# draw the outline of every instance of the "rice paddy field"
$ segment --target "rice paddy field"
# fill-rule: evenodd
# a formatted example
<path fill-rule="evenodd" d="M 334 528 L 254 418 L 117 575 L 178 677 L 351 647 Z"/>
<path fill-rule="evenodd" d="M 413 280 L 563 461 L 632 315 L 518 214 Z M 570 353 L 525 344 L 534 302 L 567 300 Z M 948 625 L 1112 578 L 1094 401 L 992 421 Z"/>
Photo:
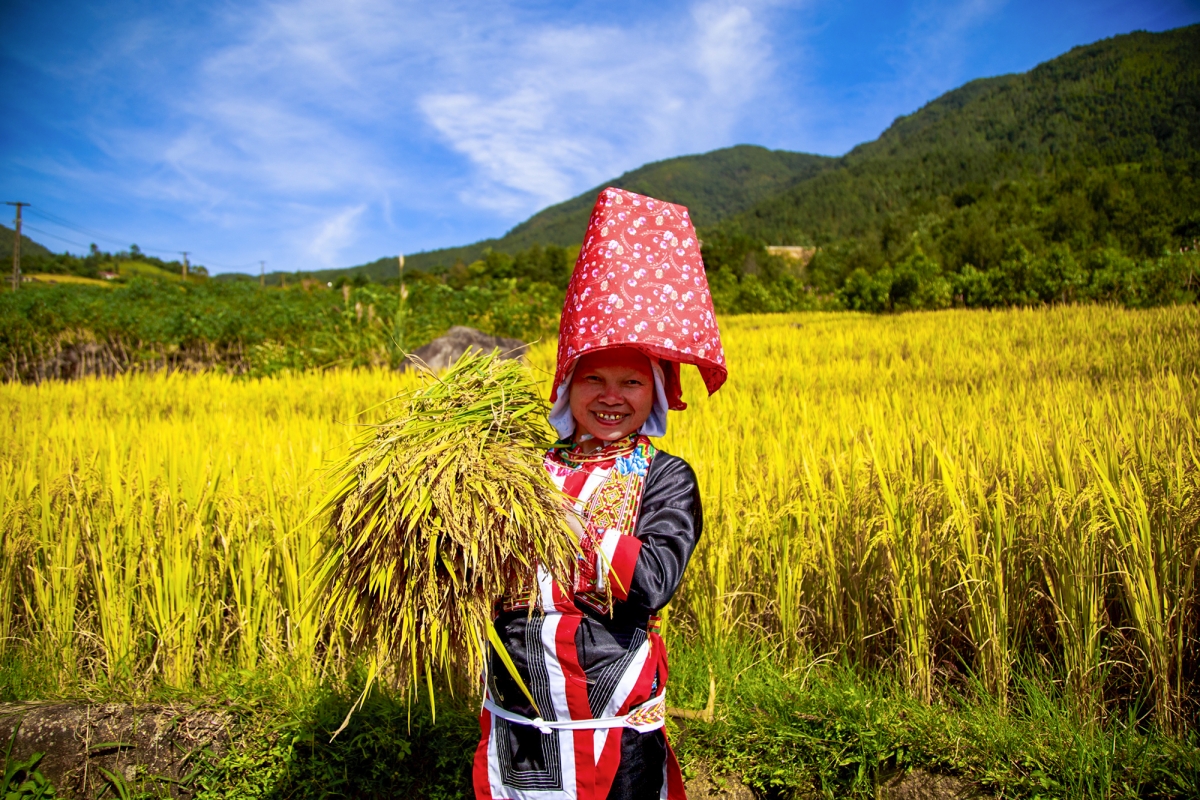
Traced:
<path fill-rule="evenodd" d="M 1188 797 L 1200 792 L 1197 568 L 1200 561 L 1200 308 L 1185 306 L 1139 311 L 1090 306 L 990 312 L 960 310 L 887 316 L 836 314 L 738 316 L 721 320 L 731 374 L 726 388 L 707 399 L 696 371 L 685 368 L 687 411 L 673 413 L 662 447 L 694 465 L 704 494 L 706 527 L 682 588 L 665 614 L 672 651 L 671 705 L 701 707 L 712 669 L 717 685 L 716 722 L 674 728 L 685 764 L 735 771 L 770 796 L 872 796 L 879 775 L 913 765 L 964 775 L 983 790 L 1005 797 Z M 294 731 L 305 707 L 335 708 L 358 674 L 340 632 L 320 626 L 307 600 L 320 524 L 311 515 L 328 488 L 327 464 L 343 456 L 361 423 L 417 377 L 361 369 L 242 380 L 219 374 L 160 374 L 0 387 L 0 697 L 254 697 Z M 248 782 L 300 785 L 316 762 L 272 733 L 256 752 L 287 767 L 237 766 L 205 786 L 210 796 L 256 796 Z M 436 724 L 458 735 L 466 759 L 472 739 L 470 700 Z M 549 341 L 534 347 L 530 361 L 548 385 L 555 348 Z M 378 708 L 364 708 L 362 725 L 403 725 Z M 315 710 L 305 718 L 311 747 L 322 724 Z"/>

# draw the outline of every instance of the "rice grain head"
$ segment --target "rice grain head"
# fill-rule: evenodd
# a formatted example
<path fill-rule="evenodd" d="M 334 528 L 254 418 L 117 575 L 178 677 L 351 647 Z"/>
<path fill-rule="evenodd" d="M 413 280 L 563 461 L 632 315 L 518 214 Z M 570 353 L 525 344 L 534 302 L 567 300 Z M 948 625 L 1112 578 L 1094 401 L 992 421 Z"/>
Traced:
<path fill-rule="evenodd" d="M 484 649 L 495 603 L 500 598 L 537 589 L 531 578 L 540 564 L 559 581 L 569 580 L 578 547 L 566 524 L 564 500 L 543 467 L 543 455 L 552 442 L 546 422 L 546 404 L 527 368 L 515 361 L 467 352 L 441 377 L 430 376 L 425 386 L 396 398 L 396 414 L 370 427 L 334 471 L 334 487 L 319 508 L 330 517 L 316 583 L 323 618 L 343 627 L 353 648 L 372 655 L 371 680 L 388 664 L 401 687 L 412 691 L 422 679 L 431 689 L 435 675 L 472 679 L 481 675 L 487 661 Z"/>

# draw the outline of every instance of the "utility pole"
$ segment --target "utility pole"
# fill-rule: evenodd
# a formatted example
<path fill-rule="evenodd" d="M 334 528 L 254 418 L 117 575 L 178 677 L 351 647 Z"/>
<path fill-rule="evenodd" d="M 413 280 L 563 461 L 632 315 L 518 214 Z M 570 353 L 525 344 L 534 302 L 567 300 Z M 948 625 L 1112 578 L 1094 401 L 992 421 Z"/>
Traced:
<path fill-rule="evenodd" d="M 189 251 L 181 251 L 181 255 L 183 256 L 182 276 L 185 280 L 188 276 L 188 272 L 189 268 L 188 257 Z"/>
<path fill-rule="evenodd" d="M 399 357 L 403 358 L 405 351 L 406 310 L 405 306 L 408 293 L 404 284 L 404 254 L 398 255 L 399 278 L 398 292 L 399 294 L 396 314 L 394 324 L 394 343 L 397 349 Z"/>
<path fill-rule="evenodd" d="M 260 261 L 260 288 L 265 287 L 265 261 Z"/>
<path fill-rule="evenodd" d="M 21 202 L 6 202 L 7 205 L 15 206 L 16 210 L 15 225 L 15 234 L 13 252 L 12 291 L 17 291 L 21 280 L 20 271 L 20 243 L 22 223 L 22 208 L 30 205 L 29 203 Z"/>

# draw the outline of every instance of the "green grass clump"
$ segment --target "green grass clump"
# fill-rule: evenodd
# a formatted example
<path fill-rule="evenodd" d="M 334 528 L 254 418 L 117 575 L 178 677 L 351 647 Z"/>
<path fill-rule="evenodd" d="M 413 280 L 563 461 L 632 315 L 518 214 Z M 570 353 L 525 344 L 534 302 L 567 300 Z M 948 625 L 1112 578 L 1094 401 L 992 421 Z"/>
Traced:
<path fill-rule="evenodd" d="M 956 777 L 984 794 L 1004 798 L 1179 798 L 1200 796 L 1200 739 L 1193 733 L 1176 739 L 1137 722 L 1136 710 L 1102 724 L 1081 720 L 1056 682 L 1035 668 L 1019 670 L 1013 694 L 1006 708 L 977 681 L 964 679 L 957 690 L 945 686 L 938 701 L 928 704 L 912 696 L 898 676 L 889 670 L 859 670 L 835 657 L 788 656 L 762 644 L 725 638 L 707 646 L 697 640 L 672 647 L 671 703 L 694 708 L 704 703 L 710 667 L 717 681 L 716 712 L 713 725 L 689 722 L 671 730 L 686 776 L 702 763 L 716 773 L 733 773 L 766 797 L 876 797 L 878 787 L 896 774 L 916 769 Z"/>

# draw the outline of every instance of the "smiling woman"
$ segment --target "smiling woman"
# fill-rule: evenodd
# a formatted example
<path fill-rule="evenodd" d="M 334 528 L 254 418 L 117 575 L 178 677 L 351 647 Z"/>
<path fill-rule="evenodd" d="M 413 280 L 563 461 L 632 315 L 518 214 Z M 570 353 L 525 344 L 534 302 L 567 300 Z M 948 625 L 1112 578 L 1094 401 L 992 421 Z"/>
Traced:
<path fill-rule="evenodd" d="M 568 291 L 560 324 L 558 362 L 550 421 L 562 438 L 546 456 L 544 466 L 572 509 L 582 553 L 571 584 L 563 586 L 539 569 L 536 592 L 520 592 L 501 603 L 493 626 L 529 695 L 507 670 L 502 653 L 495 654 L 489 676 L 474 770 L 476 796 L 482 800 L 601 800 L 605 798 L 684 798 L 680 769 L 665 738 L 667 659 L 656 616 L 675 594 L 704 525 L 696 474 L 684 460 L 658 450 L 648 437 L 665 435 L 668 408 L 684 409 L 679 380 L 680 363 L 697 364 L 711 393 L 725 381 L 726 368 L 698 244 L 687 209 L 621 190 L 605 189 L 598 198 Z"/>

